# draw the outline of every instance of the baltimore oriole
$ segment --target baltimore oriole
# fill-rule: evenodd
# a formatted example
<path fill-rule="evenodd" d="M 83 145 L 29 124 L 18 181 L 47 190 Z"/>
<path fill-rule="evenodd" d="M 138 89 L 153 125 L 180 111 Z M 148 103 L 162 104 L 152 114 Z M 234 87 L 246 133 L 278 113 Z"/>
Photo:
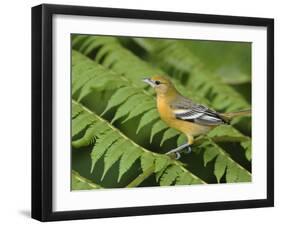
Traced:
<path fill-rule="evenodd" d="M 168 126 L 173 128 L 185 134 L 188 142 L 166 153 L 167 154 L 175 153 L 177 160 L 180 156 L 180 153 L 183 149 L 188 148 L 188 153 L 191 152 L 190 144 L 191 146 L 194 141 L 194 137 L 205 134 L 215 127 L 224 124 L 228 123 L 233 117 L 238 116 L 250 115 L 252 110 L 245 110 L 236 112 L 224 113 L 220 113 L 213 110 L 203 105 L 196 103 L 189 99 L 181 95 L 176 89 L 172 83 L 168 78 L 161 76 L 153 76 L 153 77 L 142 80 L 147 83 L 156 90 L 157 98 L 157 108 L 161 118 Z"/>

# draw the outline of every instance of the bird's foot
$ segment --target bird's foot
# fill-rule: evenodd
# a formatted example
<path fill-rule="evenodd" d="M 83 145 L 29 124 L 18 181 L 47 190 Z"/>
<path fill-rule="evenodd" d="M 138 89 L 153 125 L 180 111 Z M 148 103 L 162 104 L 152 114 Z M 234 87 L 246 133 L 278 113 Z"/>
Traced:
<path fill-rule="evenodd" d="M 187 150 L 183 150 L 183 154 L 184 153 L 188 154 L 192 152 L 192 149 L 190 145 L 189 147 L 188 145 Z"/>
<path fill-rule="evenodd" d="M 167 152 L 166 155 L 173 156 L 174 156 L 174 157 L 177 161 L 181 156 L 181 154 L 182 152 L 187 154 L 191 153 L 192 150 L 189 144 L 187 143 L 185 144 L 184 144 L 178 147 Z M 187 150 L 184 149 L 187 148 Z"/>

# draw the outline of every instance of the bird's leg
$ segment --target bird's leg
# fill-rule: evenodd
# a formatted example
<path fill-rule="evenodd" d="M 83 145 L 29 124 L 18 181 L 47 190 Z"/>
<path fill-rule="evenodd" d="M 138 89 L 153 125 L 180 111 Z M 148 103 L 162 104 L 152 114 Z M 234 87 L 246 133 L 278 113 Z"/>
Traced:
<path fill-rule="evenodd" d="M 186 143 L 182 145 L 174 149 L 173 149 L 166 153 L 167 154 L 178 152 L 179 152 L 185 148 L 190 146 L 188 145 L 190 144 Z"/>
<path fill-rule="evenodd" d="M 179 159 L 181 156 L 181 154 L 179 153 L 184 152 L 182 151 L 186 148 L 188 148 L 187 152 L 186 152 L 187 154 L 191 153 L 192 150 L 190 146 L 193 142 L 193 138 L 192 136 L 188 136 L 188 142 L 176 148 L 171 150 L 166 153 L 168 155 L 172 155 L 170 154 L 175 153 L 176 157 L 176 159 Z"/>
<path fill-rule="evenodd" d="M 188 150 L 187 153 L 190 153 L 191 152 L 191 148 L 189 144 L 187 143 L 184 144 L 176 148 L 171 150 L 166 153 L 168 155 L 172 155 L 170 154 L 175 153 L 176 155 L 176 159 L 179 159 L 181 156 L 180 152 L 181 153 L 187 146 Z"/>

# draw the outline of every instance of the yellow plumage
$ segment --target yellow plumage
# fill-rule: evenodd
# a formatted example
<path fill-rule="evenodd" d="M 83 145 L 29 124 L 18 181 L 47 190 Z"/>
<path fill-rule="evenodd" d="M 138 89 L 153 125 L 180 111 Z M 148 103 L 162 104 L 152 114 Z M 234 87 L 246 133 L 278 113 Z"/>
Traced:
<path fill-rule="evenodd" d="M 169 79 L 162 76 L 154 76 L 151 78 L 143 80 L 150 85 L 155 89 L 157 96 L 157 108 L 161 118 L 168 126 L 173 128 L 181 132 L 186 135 L 188 142 L 182 147 L 186 147 L 192 144 L 194 140 L 194 136 L 205 134 L 215 127 L 225 123 L 228 123 L 233 117 L 246 115 L 250 115 L 252 111 L 248 110 L 228 113 L 220 113 L 213 110 L 203 105 L 195 103 L 189 99 L 181 95 L 176 89 Z M 172 152 L 177 152 L 181 147 L 172 150 Z"/>

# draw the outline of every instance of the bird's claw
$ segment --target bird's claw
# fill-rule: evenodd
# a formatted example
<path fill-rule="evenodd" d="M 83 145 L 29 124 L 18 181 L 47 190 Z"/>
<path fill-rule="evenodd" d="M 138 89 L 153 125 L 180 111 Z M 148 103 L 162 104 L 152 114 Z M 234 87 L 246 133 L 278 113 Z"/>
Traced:
<path fill-rule="evenodd" d="M 188 150 L 184 152 L 187 154 L 188 154 L 192 152 L 192 150 L 190 146 L 188 146 L 187 149 Z"/>
<path fill-rule="evenodd" d="M 180 159 L 181 155 L 179 152 L 175 152 L 176 157 L 175 158 L 176 160 Z"/>

